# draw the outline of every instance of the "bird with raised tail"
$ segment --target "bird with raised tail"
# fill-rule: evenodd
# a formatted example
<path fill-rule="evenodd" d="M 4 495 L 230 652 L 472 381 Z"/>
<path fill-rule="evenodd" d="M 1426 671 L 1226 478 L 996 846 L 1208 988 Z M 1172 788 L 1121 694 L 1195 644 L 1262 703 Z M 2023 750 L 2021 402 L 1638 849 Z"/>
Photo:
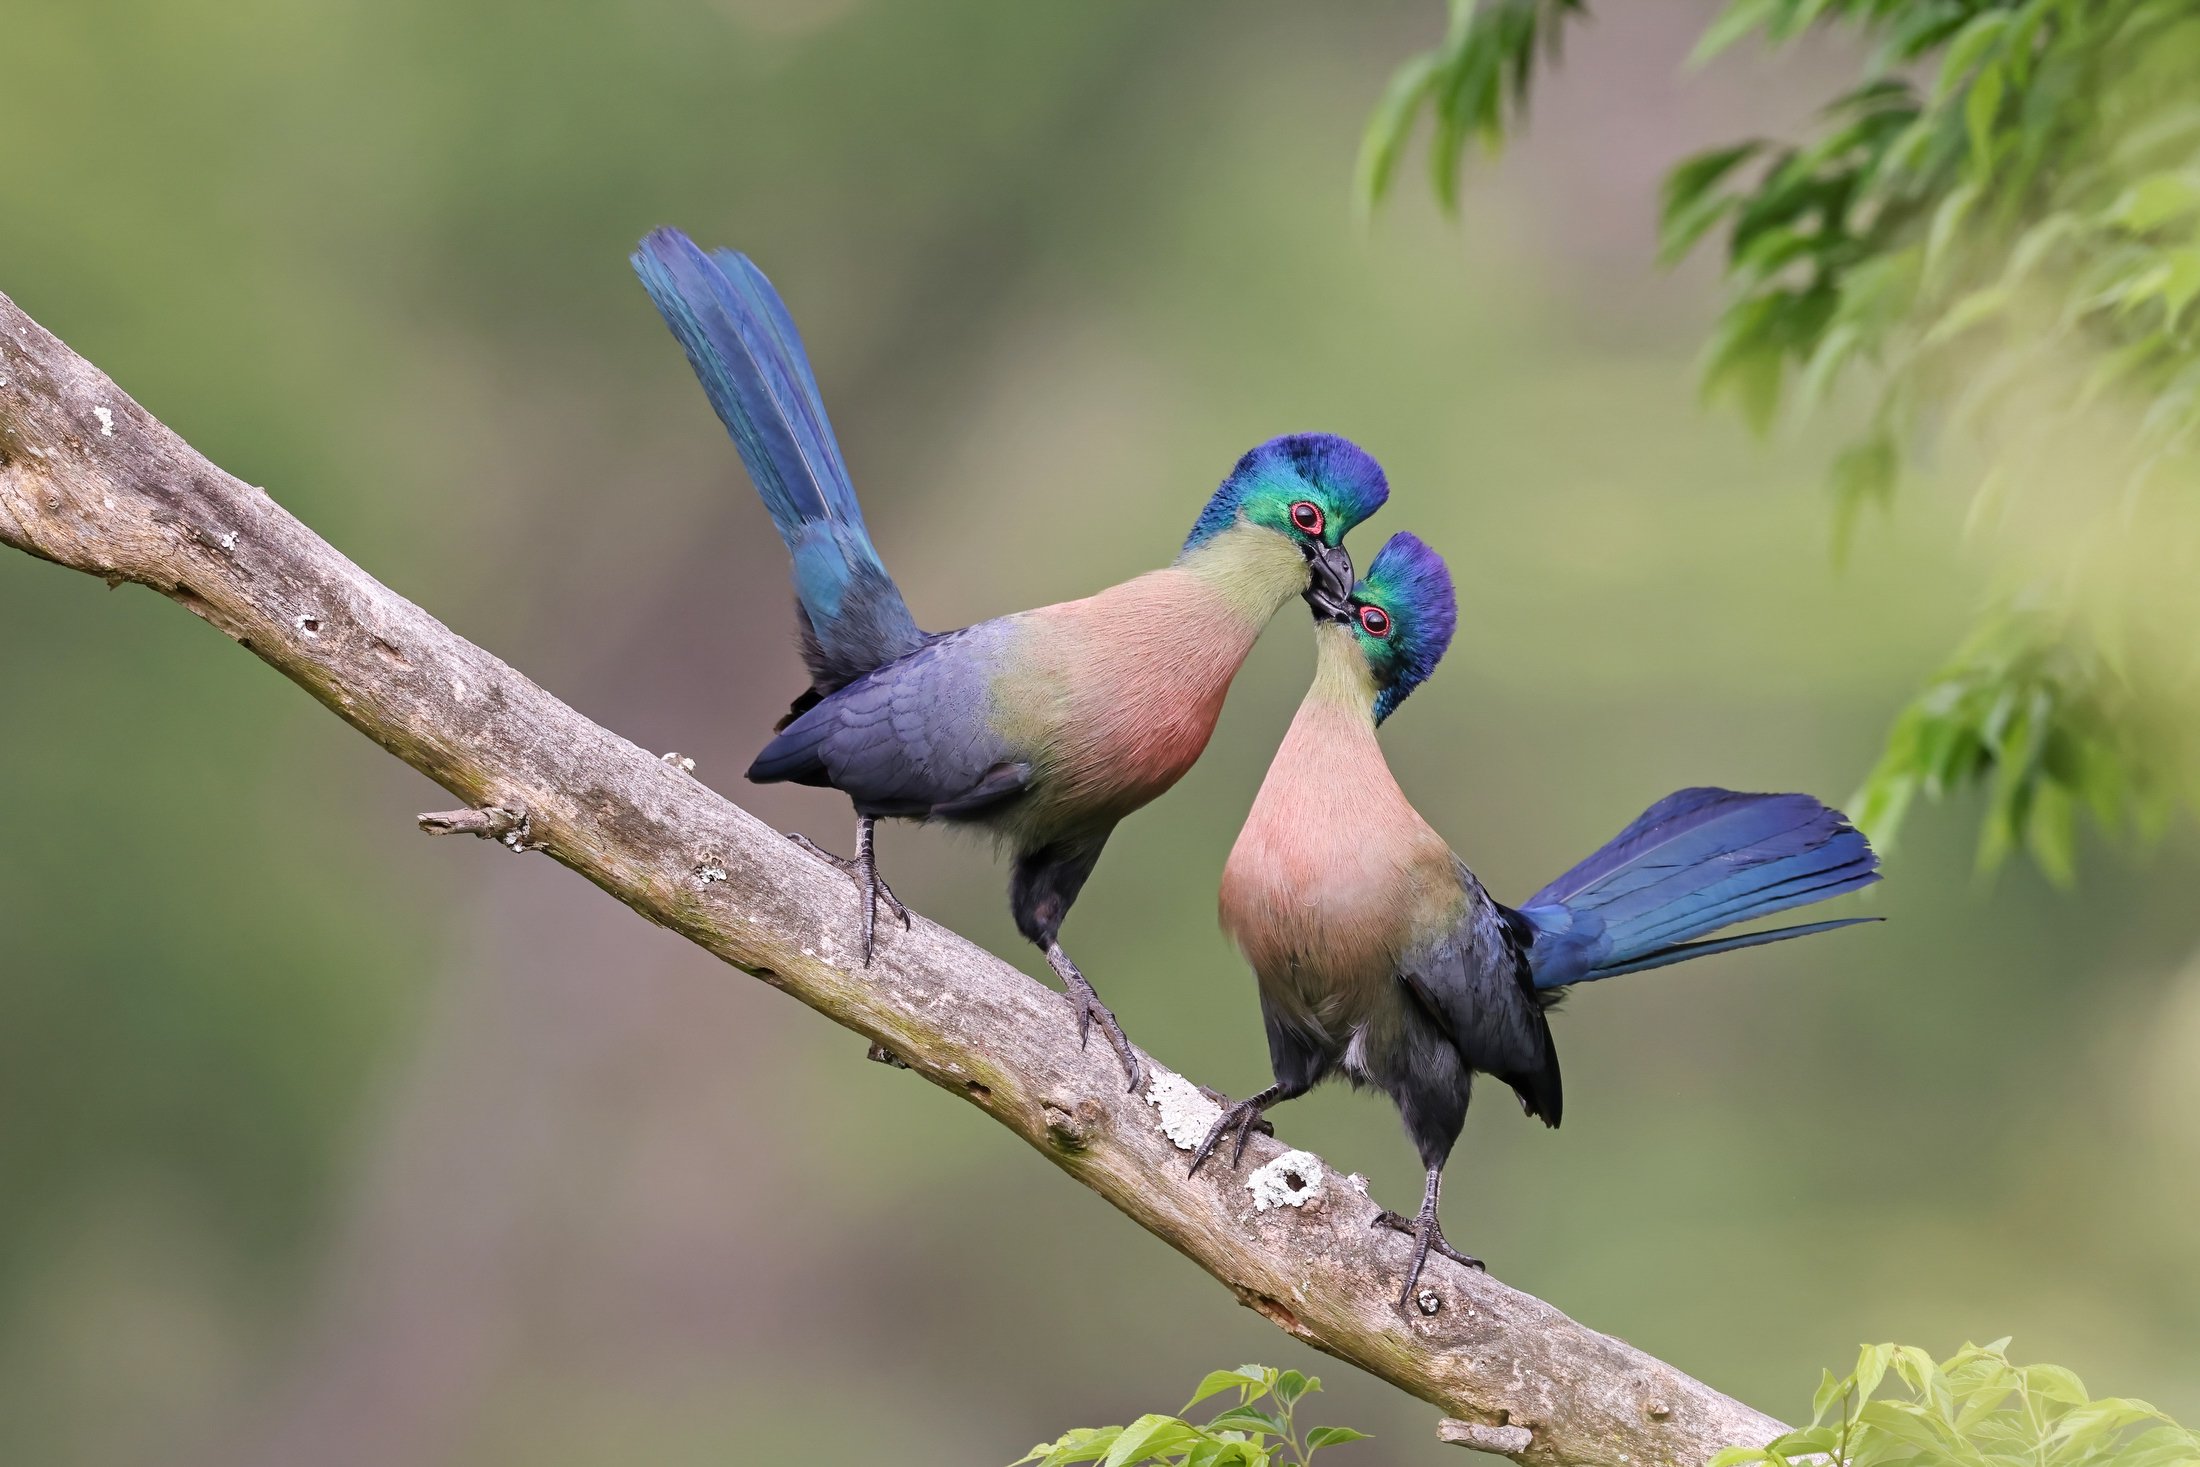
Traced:
<path fill-rule="evenodd" d="M 1012 854 L 1011 907 L 1020 932 L 1042 950 L 1071 996 L 1082 1040 L 1098 1022 L 1137 1090 L 1141 1067 L 1120 1025 L 1061 947 L 1057 933 L 1116 824 L 1169 789 L 1204 751 L 1230 684 L 1265 624 L 1295 596 L 1336 615 L 1354 580 L 1342 537 L 1385 502 L 1388 486 L 1376 461 L 1349 441 L 1322 433 L 1278 437 L 1246 453 L 1206 503 L 1172 564 L 1095 594 L 943 633 L 921 632 L 870 539 L 799 334 L 773 286 L 748 258 L 727 249 L 707 254 L 675 229 L 651 233 L 632 259 L 643 285 L 682 347 L 791 554 L 801 649 L 811 679 L 746 777 L 835 788 L 851 797 L 857 817 L 856 855 L 844 860 L 802 843 L 856 878 L 864 964 L 871 962 L 878 902 L 907 925 L 907 911 L 879 878 L 872 842 L 876 820 L 899 818 L 976 827 L 992 834 Z"/>
<path fill-rule="evenodd" d="M 1431 1250 L 1476 1268 L 1482 1265 L 1446 1242 L 1437 1215 L 1442 1172 L 1464 1124 L 1474 1074 L 1489 1074 L 1512 1088 L 1526 1113 L 1556 1128 L 1562 1114 L 1562 1077 L 1546 1013 L 1569 986 L 1874 920 L 1852 917 L 1699 941 L 1737 924 L 1858 890 L 1878 879 L 1876 855 L 1844 817 L 1808 795 L 1684 789 L 1658 802 L 1601 849 L 1514 909 L 1497 902 L 1407 800 L 1386 764 L 1375 730 L 1435 670 L 1457 623 L 1453 585 L 1442 558 L 1411 534 L 1387 541 L 1342 607 L 1316 607 L 1318 655 L 1314 680 L 1270 768 L 1224 870 L 1220 919 L 1256 973 L 1274 1084 L 1224 1112 L 1195 1152 L 1194 1174 L 1234 1131 L 1233 1166 L 1265 1111 L 1335 1074 L 1391 1096 L 1427 1170 L 1423 1200 L 1415 1218 L 1387 1212 L 1379 1220 L 1415 1239 L 1399 1302 L 1409 1299 Z"/>

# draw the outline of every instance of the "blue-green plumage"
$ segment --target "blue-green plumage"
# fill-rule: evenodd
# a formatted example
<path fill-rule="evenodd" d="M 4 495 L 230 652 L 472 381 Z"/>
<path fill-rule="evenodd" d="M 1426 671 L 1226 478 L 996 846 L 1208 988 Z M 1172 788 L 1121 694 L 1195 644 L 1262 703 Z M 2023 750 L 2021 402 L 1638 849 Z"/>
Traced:
<path fill-rule="evenodd" d="M 1307 484 L 1322 484 L 1342 521 L 1354 525 L 1379 510 L 1388 497 L 1387 479 L 1375 460 L 1345 438 L 1327 434 L 1293 434 L 1269 440 L 1244 454 L 1201 512 L 1183 546 L 1185 552 L 1193 551 L 1236 525 L 1248 513 L 1258 513 L 1261 503 L 1286 503 L 1301 496 Z"/>

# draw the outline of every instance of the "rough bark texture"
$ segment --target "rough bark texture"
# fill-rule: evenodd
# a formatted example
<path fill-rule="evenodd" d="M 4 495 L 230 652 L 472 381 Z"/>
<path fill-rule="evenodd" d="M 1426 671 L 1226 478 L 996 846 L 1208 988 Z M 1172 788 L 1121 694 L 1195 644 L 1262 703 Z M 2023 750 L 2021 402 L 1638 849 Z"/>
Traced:
<path fill-rule="evenodd" d="M 909 932 L 882 922 L 874 966 L 859 966 L 851 883 L 671 763 L 598 726 L 366 574 L 257 489 L 223 473 L 0 295 L 0 541 L 114 583 L 138 581 L 178 602 L 286 675 L 363 733 L 482 813 L 421 817 L 429 830 L 471 833 L 566 864 L 630 907 L 859 1034 L 928 1081 L 980 1108 L 1298 1340 L 1355 1364 L 1453 1414 L 1444 1437 L 1533 1464 L 1700 1465 L 1722 1446 L 1768 1441 L 1781 1424 L 1491 1278 L 1433 1259 L 1415 1306 L 1401 1312 L 1390 1297 L 1410 1240 L 1370 1225 L 1377 1211 L 1360 1181 L 1257 1136 L 1242 1168 L 1185 1178 L 1185 1151 L 1213 1113 L 1210 1101 L 1158 1064 L 1148 1097 L 1124 1095 L 1117 1060 L 1104 1044 L 1081 1052 L 1063 998 L 954 934 L 919 918 Z"/>

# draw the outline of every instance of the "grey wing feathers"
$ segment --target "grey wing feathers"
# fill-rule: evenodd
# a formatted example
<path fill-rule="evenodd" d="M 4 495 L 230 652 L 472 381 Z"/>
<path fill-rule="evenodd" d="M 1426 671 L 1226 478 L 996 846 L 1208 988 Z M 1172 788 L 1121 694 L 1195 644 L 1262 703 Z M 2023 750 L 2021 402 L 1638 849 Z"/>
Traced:
<path fill-rule="evenodd" d="M 1458 925 L 1441 940 L 1405 957 L 1398 975 L 1441 1026 L 1470 1068 L 1496 1076 L 1514 1089 L 1527 1113 L 1558 1126 L 1564 1105 L 1559 1064 L 1545 1012 L 1549 999 L 1532 988 L 1526 954 L 1533 933 L 1516 913 L 1492 901 L 1463 866 L 1459 870 L 1470 894 L 1469 909 Z"/>
<path fill-rule="evenodd" d="M 760 753 L 748 774 L 756 782 L 788 781 L 833 787 L 848 794 L 861 814 L 910 818 L 963 817 L 1014 796 L 1030 772 L 990 727 L 989 691 L 995 634 L 989 623 L 930 640 L 927 645 L 832 692 L 797 717 Z"/>

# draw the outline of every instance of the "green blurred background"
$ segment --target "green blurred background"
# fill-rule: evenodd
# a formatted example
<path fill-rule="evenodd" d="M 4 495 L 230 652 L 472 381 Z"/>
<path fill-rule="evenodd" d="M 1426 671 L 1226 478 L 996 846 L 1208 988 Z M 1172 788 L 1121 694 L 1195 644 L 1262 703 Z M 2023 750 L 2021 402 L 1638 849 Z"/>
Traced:
<path fill-rule="evenodd" d="M 1760 447 L 1694 402 L 1690 357 L 1713 311 L 1707 279 L 1651 267 L 1655 182 L 1689 147 L 1795 122 L 1845 59 L 1802 51 L 1681 73 L 1710 0 L 1611 5 L 1578 34 L 1523 146 L 1477 173 L 1456 225 L 1409 192 L 1372 233 L 1352 224 L 1346 186 L 1361 119 L 1396 61 L 1434 38 L 1436 5 L 440 0 L 3 0 L 0 287 L 218 461 L 273 494 L 375 573 L 590 713 L 787 826 L 846 842 L 839 797 L 738 782 L 798 677 L 780 546 L 623 256 L 658 222 L 754 253 L 803 322 L 880 546 L 928 626 L 1087 592 L 1164 560 L 1236 454 L 1276 431 L 1329 428 L 1372 447 L 1397 489 L 1373 536 L 1410 526 L 1450 556 L 1463 625 L 1448 665 L 1385 736 L 1405 787 L 1500 895 L 1523 895 L 1669 789 L 1698 781 L 1848 794 L 1898 703 L 1968 624 L 1987 574 L 1962 551 L 1955 501 L 1914 493 L 1835 570 L 1814 442 Z M 537 861 L 417 836 L 409 817 L 441 796 L 202 625 L 150 597 L 14 557 L 0 564 L 0 1461 L 48 1464 L 994 1464 L 1064 1427 L 1175 1406 L 1202 1370 L 1254 1358 L 1328 1373 L 1327 1418 L 1378 1433 L 1346 1455 L 1362 1467 L 1444 1460 L 1431 1410 L 1298 1348 L 980 1116 L 862 1058 L 862 1044 Z M 1970 876 L 1970 810 L 1918 818 L 1874 903 L 1889 925 L 1585 992 L 1559 1024 L 1573 1105 L 1555 1136 L 1485 1095 L 1451 1173 L 1447 1219 L 1503 1278 L 1779 1414 L 1868 1336 L 1945 1348 L 2002 1334 L 2112 1390 L 2200 1417 L 2200 1002 L 2190 837 L 2138 866 L 2096 849 L 2067 896 L 2015 866 L 1989 888 Z M 1134 1034 L 1169 1063 L 1234 1093 L 1266 1078 L 1251 982 L 1214 924 L 1217 872 L 1310 665 L 1301 619 L 1283 616 L 1240 681 L 1208 759 L 1119 835 L 1072 922 L 1073 947 Z M 999 870 L 977 845 L 898 828 L 881 845 L 904 898 L 1018 961 Z M 1337 1091 L 1282 1112 L 1281 1130 L 1409 1202 L 1416 1167 L 1387 1105 Z"/>

